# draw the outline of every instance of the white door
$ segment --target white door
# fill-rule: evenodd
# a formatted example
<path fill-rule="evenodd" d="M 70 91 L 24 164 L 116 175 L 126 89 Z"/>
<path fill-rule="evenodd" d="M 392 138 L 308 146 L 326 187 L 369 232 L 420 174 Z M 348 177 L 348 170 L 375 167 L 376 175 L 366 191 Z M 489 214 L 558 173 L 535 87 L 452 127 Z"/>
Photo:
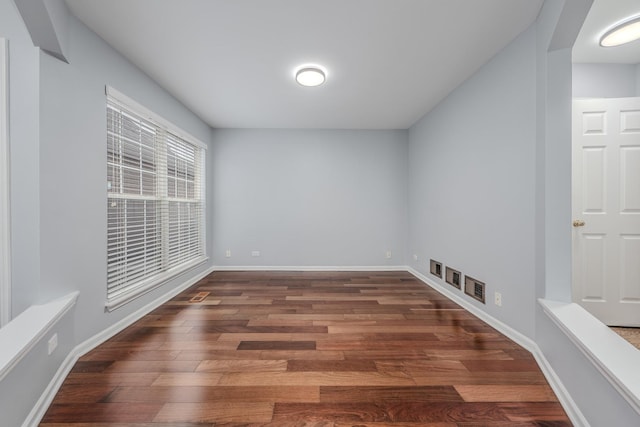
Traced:
<path fill-rule="evenodd" d="M 573 201 L 573 299 L 608 326 L 640 326 L 640 98 L 573 100 Z"/>

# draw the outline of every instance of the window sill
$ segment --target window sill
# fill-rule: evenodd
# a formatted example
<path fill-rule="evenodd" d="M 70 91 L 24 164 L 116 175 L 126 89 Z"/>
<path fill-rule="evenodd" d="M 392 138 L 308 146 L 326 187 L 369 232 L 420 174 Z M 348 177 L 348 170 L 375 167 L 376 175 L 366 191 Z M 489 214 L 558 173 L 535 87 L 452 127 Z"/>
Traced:
<path fill-rule="evenodd" d="M 152 277 L 148 280 L 143 282 L 134 289 L 127 293 L 107 301 L 104 306 L 108 312 L 111 312 L 165 284 L 170 280 L 175 278 L 204 263 L 210 259 L 204 256 L 169 270 L 159 275 Z"/>
<path fill-rule="evenodd" d="M 17 365 L 50 330 L 76 303 L 79 292 L 74 292 L 66 296 L 40 305 L 33 305 L 16 317 L 0 330 L 0 381 Z"/>
<path fill-rule="evenodd" d="M 640 371 L 638 367 L 640 363 L 640 351 L 622 338 L 577 304 L 538 299 L 545 312 L 553 321 L 587 357 L 639 414 L 640 412 Z"/>

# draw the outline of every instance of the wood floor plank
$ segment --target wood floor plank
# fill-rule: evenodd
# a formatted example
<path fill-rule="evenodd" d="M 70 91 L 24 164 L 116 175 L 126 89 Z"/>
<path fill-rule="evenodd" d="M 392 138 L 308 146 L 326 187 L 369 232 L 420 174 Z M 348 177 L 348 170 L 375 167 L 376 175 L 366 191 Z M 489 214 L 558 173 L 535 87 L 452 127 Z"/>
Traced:
<path fill-rule="evenodd" d="M 303 422 L 308 420 L 327 419 L 337 422 L 404 422 L 455 422 L 463 420 L 469 420 L 482 421 L 488 424 L 495 421 L 510 421 L 498 406 L 492 403 L 436 402 L 420 402 L 404 401 L 387 404 L 383 403 L 362 403 L 302 404 L 276 403 L 273 415 L 273 421 L 290 422 L 296 421 Z"/>
<path fill-rule="evenodd" d="M 235 272 L 214 272 L 79 359 L 58 392 L 41 423 L 41 427 L 133 427 L 310 426 L 325 427 L 363 426 L 490 427 L 568 427 L 570 422 L 531 354 L 456 304 L 405 272 Z M 201 304 L 188 301 L 200 292 L 210 292 Z"/>
<path fill-rule="evenodd" d="M 237 349 L 240 350 L 316 350 L 316 341 L 241 341 Z"/>
<path fill-rule="evenodd" d="M 140 386 L 149 386 L 157 379 L 160 374 L 155 372 L 151 373 L 110 373 L 106 375 L 103 373 L 75 373 L 71 372 L 65 380 L 64 385 L 70 384 L 87 385 L 108 385 L 119 386 L 123 385 Z"/>
<path fill-rule="evenodd" d="M 177 361 L 173 360 L 165 361 L 132 361 L 127 360 L 123 361 L 115 361 L 104 371 L 125 373 L 130 372 L 136 372 L 140 373 L 149 372 L 193 372 L 197 368 L 199 363 L 196 361 Z"/>
<path fill-rule="evenodd" d="M 144 423 L 132 422 L 121 423 L 117 422 L 112 423 L 110 422 L 88 422 L 70 423 L 65 422 L 61 423 L 43 423 L 39 424 L 39 427 L 217 427 L 212 423 L 155 423 L 157 422 L 150 423 L 142 422 Z"/>
<path fill-rule="evenodd" d="M 497 385 L 454 385 L 455 389 L 466 402 L 553 402 L 557 400 L 551 388 L 547 385 L 506 385 L 501 384 Z"/>
<path fill-rule="evenodd" d="M 507 371 L 514 372 L 522 372 L 531 371 L 536 372 L 540 369 L 535 361 L 532 357 L 528 360 L 466 360 L 462 362 L 470 371 L 479 372 L 503 372 Z"/>
<path fill-rule="evenodd" d="M 65 383 L 58 391 L 56 398 L 56 403 L 62 404 L 71 403 L 97 403 L 102 401 L 114 391 L 115 391 L 118 386 L 102 384 L 75 384 Z"/>
<path fill-rule="evenodd" d="M 320 387 L 314 386 L 251 386 L 247 387 L 231 386 L 155 386 L 153 387 L 119 387 L 109 394 L 106 401 L 111 402 L 184 403 L 229 402 L 303 402 L 316 403 L 320 402 Z"/>
<path fill-rule="evenodd" d="M 461 425 L 460 423 L 446 422 L 427 423 L 423 422 L 395 422 L 391 423 L 387 422 L 360 422 L 356 425 L 359 427 L 387 427 L 391 426 L 398 427 L 457 427 Z M 348 422 L 339 422 L 332 423 L 332 427 L 353 427 L 355 424 Z M 486 425 L 481 426 L 477 423 L 476 427 L 486 427 Z M 494 425 L 492 422 L 492 426 Z"/>
<path fill-rule="evenodd" d="M 191 372 L 189 373 L 173 373 L 159 374 L 156 380 L 150 386 L 212 386 L 218 384 L 223 374 L 217 373 L 206 373 L 198 372 L 200 373 Z"/>
<path fill-rule="evenodd" d="M 49 409 L 44 417 L 43 422 L 47 423 L 56 422 L 61 422 L 72 417 L 74 421 L 79 422 L 151 422 L 162 407 L 162 405 L 153 403 L 84 403 L 62 404 L 54 403 Z"/>
<path fill-rule="evenodd" d="M 466 360 L 512 360 L 513 358 L 507 350 L 445 350 L 447 349 L 439 350 L 435 350 L 427 349 L 423 352 L 428 359 L 436 359 L 457 360 L 461 361 Z M 529 357 L 531 356 L 529 352 Z"/>
<path fill-rule="evenodd" d="M 382 361 L 376 361 L 375 364 L 379 372 L 392 372 L 401 371 L 413 375 L 419 376 L 427 374 L 433 374 L 468 373 L 469 371 L 462 362 L 454 360 L 386 360 Z"/>
<path fill-rule="evenodd" d="M 325 386 L 320 388 L 320 402 L 325 403 L 368 402 L 401 402 L 405 401 L 420 402 L 431 402 L 440 401 L 459 402 L 463 400 L 455 388 L 451 386 L 404 386 L 396 387 L 382 386 L 378 387 L 366 386 L 358 387 L 355 391 L 353 387 L 331 387 Z"/>
<path fill-rule="evenodd" d="M 504 403 L 497 403 L 498 407 L 502 410 L 510 421 L 566 421 L 566 416 L 561 406 L 558 402 L 506 402 Z"/>
<path fill-rule="evenodd" d="M 195 370 L 198 372 L 283 372 L 288 370 L 288 360 L 264 360 L 202 360 Z"/>
<path fill-rule="evenodd" d="M 180 422 L 209 422 L 222 423 L 226 422 L 243 423 L 255 423 L 270 422 L 272 418 L 274 404 L 265 402 L 244 402 L 240 403 L 228 402 L 212 402 L 210 403 L 168 403 L 164 405 L 158 414 L 154 419 L 154 422 L 167 422 L 171 423 Z"/>
<path fill-rule="evenodd" d="M 142 361 L 150 361 L 173 360 L 179 355 L 180 351 L 134 351 L 124 350 L 101 350 L 93 351 L 81 357 L 79 361 L 109 361 L 120 360 L 135 361 L 133 360 Z"/>
<path fill-rule="evenodd" d="M 520 372 L 497 373 L 493 372 L 471 372 L 467 373 L 461 372 L 450 372 L 444 374 L 424 376 L 413 376 L 413 379 L 417 385 L 480 385 L 484 384 L 491 385 L 497 385 L 501 384 L 510 385 L 540 385 L 547 384 L 545 378 L 540 373 Z"/>
<path fill-rule="evenodd" d="M 246 386 L 257 385 L 261 386 L 278 385 L 303 385 L 326 386 L 351 386 L 356 387 L 366 385 L 396 386 L 409 385 L 416 385 L 412 378 L 404 376 L 400 377 L 376 372 L 347 372 L 334 371 L 330 372 L 287 372 L 275 374 L 265 373 L 234 373 L 224 374 L 219 381 L 219 385 L 237 385 Z"/>
<path fill-rule="evenodd" d="M 367 360 L 289 360 L 287 366 L 287 371 L 292 372 L 307 372 L 332 371 L 366 372 L 364 371 L 375 372 L 379 370 L 373 361 Z"/>

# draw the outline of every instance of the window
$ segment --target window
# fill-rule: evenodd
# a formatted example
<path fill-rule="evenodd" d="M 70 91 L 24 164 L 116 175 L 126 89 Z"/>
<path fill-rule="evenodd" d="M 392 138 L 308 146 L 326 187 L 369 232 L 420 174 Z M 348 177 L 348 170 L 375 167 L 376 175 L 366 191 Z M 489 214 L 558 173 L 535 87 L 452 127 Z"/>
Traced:
<path fill-rule="evenodd" d="M 204 187 L 204 145 L 142 107 L 108 87 L 107 108 L 107 211 L 108 215 L 107 270 L 107 309 L 114 309 L 181 272 L 205 260 Z"/>
<path fill-rule="evenodd" d="M 0 37 L 0 327 L 6 325 L 9 321 L 11 317 L 10 308 L 11 304 L 10 290 L 11 292 L 10 257 L 10 220 L 9 197 L 10 192 L 9 183 L 10 178 L 9 171 L 10 159 L 9 161 L 8 128 L 8 88 L 7 47 L 7 41 Z"/>

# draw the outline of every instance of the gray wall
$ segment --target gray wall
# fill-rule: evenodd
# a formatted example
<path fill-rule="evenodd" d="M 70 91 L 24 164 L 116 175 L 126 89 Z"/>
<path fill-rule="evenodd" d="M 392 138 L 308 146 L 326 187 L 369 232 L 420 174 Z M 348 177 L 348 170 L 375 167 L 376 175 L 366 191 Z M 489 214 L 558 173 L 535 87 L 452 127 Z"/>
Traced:
<path fill-rule="evenodd" d="M 481 306 L 488 313 L 529 337 L 534 336 L 535 162 L 536 118 L 536 29 L 528 29 L 419 122 L 410 129 L 409 166 L 409 253 L 412 267 L 428 275 L 430 257 L 486 283 L 487 305 L 483 306 L 469 297 L 470 302 Z M 494 291 L 502 292 L 503 306 L 498 307 L 493 304 Z M 413 261 L 412 254 L 418 255 L 418 261 Z"/>
<path fill-rule="evenodd" d="M 411 265 L 435 281 L 439 280 L 428 273 L 428 258 L 434 258 L 486 282 L 488 299 L 486 307 L 470 299 L 471 303 L 535 341 L 589 422 L 594 426 L 606 425 L 608 420 L 615 420 L 617 425 L 638 425 L 639 416 L 558 326 L 543 313 L 535 300 L 539 297 L 571 301 L 570 259 L 571 255 L 570 203 L 571 137 L 571 54 L 569 46 L 549 52 L 547 48 L 555 31 L 565 30 L 557 26 L 559 14 L 569 19 L 577 14 L 563 12 L 568 4 L 559 0 L 546 2 L 535 26 L 521 35 L 412 128 L 409 134 L 409 236 L 407 252 Z M 503 294 L 503 308 L 493 305 L 493 293 L 496 289 Z M 412 260 L 412 253 L 419 256 L 417 263 Z"/>
<path fill-rule="evenodd" d="M 159 296 L 186 278 L 181 278 L 111 313 L 104 313 L 106 289 L 106 161 L 105 153 L 106 113 L 105 84 L 113 87 L 207 143 L 210 137 L 210 128 L 196 117 L 138 69 L 133 66 L 75 18 L 71 17 L 66 52 L 70 65 L 45 54 L 41 54 L 40 95 L 40 168 L 41 180 L 40 213 L 41 299 L 47 300 L 74 290 L 81 291 L 76 314 L 78 340 L 82 341 Z M 202 266 L 196 271 L 203 271 L 206 266 Z"/>
<path fill-rule="evenodd" d="M 73 17 L 69 17 L 67 55 L 68 65 L 36 49 L 12 0 L 0 0 L 0 37 L 9 38 L 10 76 L 11 221 L 12 243 L 12 318 L 30 306 L 51 300 L 75 291 L 80 291 L 77 305 L 55 324 L 42 342 L 38 343 L 0 383 L 0 412 L 3 425 L 20 426 L 72 348 L 210 267 L 210 261 L 111 313 L 105 313 L 106 283 L 106 110 L 105 85 L 110 85 L 207 143 L 210 139 L 210 128 Z M 47 356 L 46 341 L 54 332 L 59 334 L 59 346 L 51 356 Z M 207 228 L 211 229 L 211 206 L 209 202 Z M 207 155 L 207 168 L 211 169 L 211 155 Z M 213 251 L 209 240 L 207 252 Z"/>
<path fill-rule="evenodd" d="M 572 82 L 574 98 L 615 98 L 640 96 L 640 87 L 638 84 L 640 73 L 640 66 L 632 64 L 589 64 L 577 63 L 573 65 L 573 80 Z"/>
<path fill-rule="evenodd" d="M 547 55 L 548 41 L 539 35 L 554 30 L 539 25 L 525 32 L 408 132 L 220 130 L 213 131 L 83 26 L 71 18 L 67 53 L 70 64 L 62 63 L 35 50 L 12 1 L 0 0 L 0 35 L 11 38 L 11 114 L 13 315 L 33 304 L 79 289 L 78 305 L 53 327 L 61 339 L 59 350 L 47 359 L 41 342 L 0 385 L 0 412 L 8 423 L 24 418 L 70 348 L 166 292 L 176 281 L 110 314 L 104 313 L 106 215 L 105 211 L 104 118 L 104 84 L 109 84 L 202 139 L 215 141 L 208 152 L 209 187 L 208 250 L 218 265 L 399 265 L 411 262 L 414 253 L 421 257 L 413 266 L 427 275 L 430 256 L 487 282 L 488 305 L 480 308 L 538 342 L 552 366 L 595 426 L 614 418 L 621 426 L 638 420 L 592 365 L 584 362 L 570 340 L 536 308 L 536 296 L 570 298 L 570 281 L 567 276 L 567 237 L 562 225 L 569 216 L 570 162 L 569 116 L 571 60 L 566 50 Z M 540 16 L 551 15 L 541 23 L 554 28 L 563 0 L 547 0 Z M 503 308 L 491 305 L 494 290 L 503 292 Z M 261 250 L 261 258 L 249 257 L 252 250 Z M 223 257 L 226 248 L 233 250 L 230 260 Z M 384 259 L 386 249 L 394 252 L 391 260 Z M 565 261 L 551 264 L 556 255 Z"/>
<path fill-rule="evenodd" d="M 213 169 L 210 181 L 213 185 L 214 224 L 211 236 L 214 242 L 213 256 L 217 266 L 376 266 L 405 264 L 405 249 L 407 190 L 407 131 L 277 130 L 247 130 L 225 129 L 213 131 Z M 232 258 L 225 258 L 225 249 L 231 249 Z M 251 257 L 253 250 L 260 250 L 260 257 Z M 386 250 L 392 251 L 392 259 L 385 259 Z"/>

